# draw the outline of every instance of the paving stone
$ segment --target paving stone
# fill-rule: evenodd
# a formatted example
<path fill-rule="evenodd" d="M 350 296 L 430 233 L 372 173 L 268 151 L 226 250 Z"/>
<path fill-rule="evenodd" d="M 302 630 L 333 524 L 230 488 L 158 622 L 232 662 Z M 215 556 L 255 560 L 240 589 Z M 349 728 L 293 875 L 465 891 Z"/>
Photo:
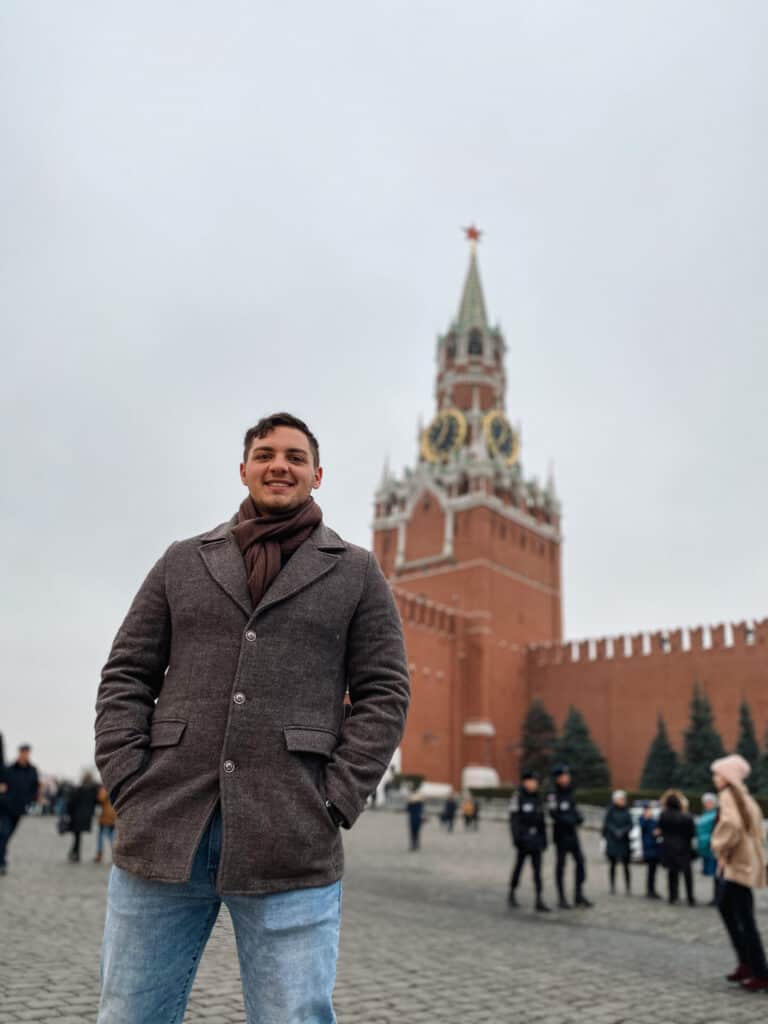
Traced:
<path fill-rule="evenodd" d="M 486 821 L 478 832 L 448 834 L 427 825 L 421 852 L 408 853 L 404 816 L 382 812 L 367 813 L 346 838 L 348 868 L 344 886 L 341 950 L 335 998 L 339 1024 L 506 1024 L 583 1024 L 762 1024 L 768 1013 L 768 997 L 741 992 L 723 981 L 734 961 L 716 910 L 705 906 L 691 908 L 646 900 L 642 895 L 644 868 L 633 868 L 636 896 L 610 896 L 595 834 L 585 836 L 590 872 L 588 887 L 596 908 L 535 914 L 529 878 L 523 879 L 520 910 L 508 912 L 505 902 L 512 853 L 505 825 Z M 66 862 L 67 840 L 56 835 L 51 819 L 25 819 L 11 842 L 11 872 L 0 880 L 0 919 L 3 923 L 4 947 L 0 975 L 0 1019 L 3 1024 L 94 1024 L 98 1003 L 98 964 L 109 868 L 86 861 L 74 866 Z M 185 1019 L 186 1024 L 245 1024 L 234 938 L 228 914 L 222 911 L 202 960 Z M 768 893 L 759 893 L 757 918 L 768 938 Z M 551 851 L 545 860 L 546 898 L 553 904 Z M 710 897 L 710 882 L 697 878 L 702 903 Z"/>

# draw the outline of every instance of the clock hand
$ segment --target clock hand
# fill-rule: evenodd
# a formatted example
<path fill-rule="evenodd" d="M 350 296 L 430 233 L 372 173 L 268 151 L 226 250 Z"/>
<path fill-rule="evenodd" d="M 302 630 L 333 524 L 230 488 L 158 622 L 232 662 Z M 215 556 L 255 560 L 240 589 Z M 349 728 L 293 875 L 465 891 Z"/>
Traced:
<path fill-rule="evenodd" d="M 436 443 L 436 448 L 441 448 L 447 437 L 448 433 L 450 430 L 450 420 L 446 418 L 443 421 Z"/>

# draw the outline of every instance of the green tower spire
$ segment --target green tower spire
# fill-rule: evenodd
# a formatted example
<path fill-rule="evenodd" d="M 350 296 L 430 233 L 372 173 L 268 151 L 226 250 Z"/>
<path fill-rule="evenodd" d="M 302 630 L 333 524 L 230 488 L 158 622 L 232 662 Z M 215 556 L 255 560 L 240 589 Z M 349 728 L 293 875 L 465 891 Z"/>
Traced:
<path fill-rule="evenodd" d="M 462 333 L 473 328 L 487 329 L 488 325 L 484 297 L 477 262 L 477 243 L 482 233 L 473 226 L 464 230 L 470 242 L 470 263 L 465 282 L 461 301 L 455 326 Z"/>

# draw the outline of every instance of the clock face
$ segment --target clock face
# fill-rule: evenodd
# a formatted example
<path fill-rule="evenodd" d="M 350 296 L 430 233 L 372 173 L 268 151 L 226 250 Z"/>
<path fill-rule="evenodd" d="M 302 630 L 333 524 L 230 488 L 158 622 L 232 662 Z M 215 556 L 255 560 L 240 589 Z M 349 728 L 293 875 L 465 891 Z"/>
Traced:
<path fill-rule="evenodd" d="M 493 410 L 487 414 L 484 420 L 484 433 L 489 453 L 493 457 L 500 457 L 509 467 L 517 462 L 519 456 L 520 444 L 518 436 L 503 413 L 498 410 Z"/>
<path fill-rule="evenodd" d="M 447 409 L 439 413 L 432 422 L 423 432 L 421 446 L 422 454 L 427 460 L 435 462 L 447 459 L 453 451 L 460 447 L 464 441 L 467 431 L 466 419 L 458 409 Z"/>

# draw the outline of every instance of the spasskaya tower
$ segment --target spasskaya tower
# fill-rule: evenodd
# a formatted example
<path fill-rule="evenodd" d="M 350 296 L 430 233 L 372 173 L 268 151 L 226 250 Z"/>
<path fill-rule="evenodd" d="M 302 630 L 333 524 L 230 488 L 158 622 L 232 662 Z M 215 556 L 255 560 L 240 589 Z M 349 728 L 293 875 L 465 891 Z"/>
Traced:
<path fill-rule="evenodd" d="M 505 359 L 508 347 L 500 328 L 489 324 L 478 265 L 477 248 L 481 233 L 474 226 L 465 230 L 470 246 L 469 265 L 457 314 L 436 344 L 435 416 L 422 432 L 415 464 L 397 478 L 386 469 L 375 495 L 374 552 L 397 594 L 407 592 L 450 610 L 460 625 L 455 678 L 441 690 L 430 687 L 429 703 L 448 701 L 452 707 L 447 717 L 419 699 L 418 663 L 412 662 L 414 701 L 403 753 L 406 770 L 409 755 L 418 762 L 419 730 L 428 745 L 451 744 L 451 776 L 460 764 L 464 778 L 492 780 L 515 762 L 514 739 L 519 733 L 522 669 L 515 654 L 529 645 L 561 641 L 560 544 L 560 507 L 551 476 L 543 487 L 534 476 L 526 480 L 521 463 L 521 433 L 507 414 Z M 444 718 L 452 736 L 436 734 L 433 723 Z M 406 621 L 406 638 L 410 656 L 418 643 Z"/>

